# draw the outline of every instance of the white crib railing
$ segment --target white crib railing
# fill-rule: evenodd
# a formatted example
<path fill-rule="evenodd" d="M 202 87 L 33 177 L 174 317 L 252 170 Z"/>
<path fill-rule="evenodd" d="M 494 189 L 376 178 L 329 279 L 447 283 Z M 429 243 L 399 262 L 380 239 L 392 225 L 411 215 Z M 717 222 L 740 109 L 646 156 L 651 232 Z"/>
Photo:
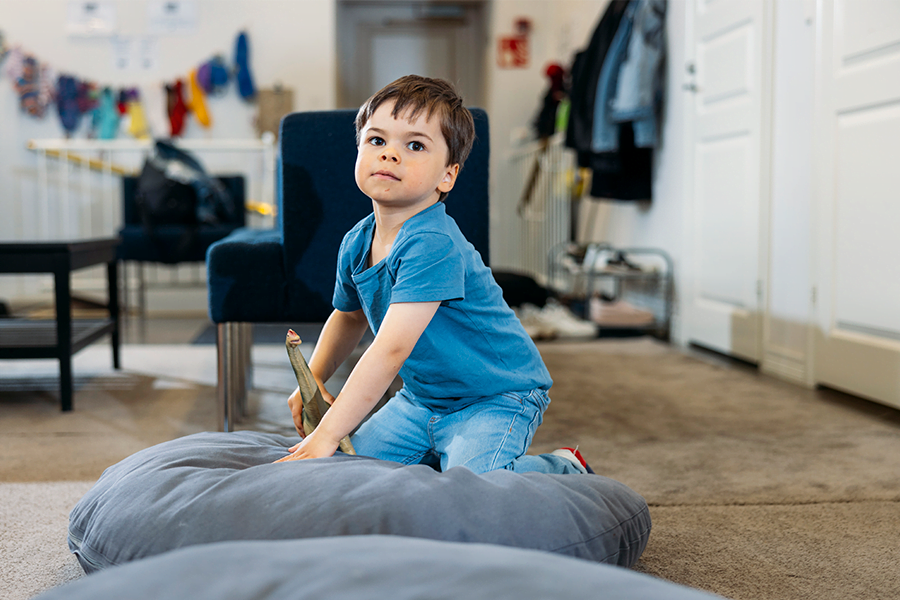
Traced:
<path fill-rule="evenodd" d="M 4 202 L 15 225 L 4 227 L 6 239 L 35 241 L 59 239 L 79 239 L 114 236 L 123 224 L 121 176 L 139 173 L 143 160 L 153 152 L 153 140 L 85 140 L 44 139 L 30 141 L 26 147 L 36 156 L 34 162 L 16 169 L 13 190 L 8 190 Z M 176 141 L 175 145 L 195 154 L 210 174 L 242 174 L 245 178 L 246 202 L 258 210 L 248 213 L 248 226 L 264 228 L 274 226 L 276 152 L 274 136 L 266 134 L 260 139 L 214 140 L 189 139 Z M 148 266 L 146 274 L 150 281 L 161 286 L 205 282 L 205 272 L 202 265 Z M 9 295 L 32 295 L 45 291 L 46 283 L 32 276 L 21 276 L 2 282 Z M 75 277 L 84 281 L 97 275 L 86 272 Z"/>
<path fill-rule="evenodd" d="M 545 142 L 533 142 L 510 154 L 509 162 L 512 185 L 506 186 L 505 203 L 508 215 L 514 205 L 515 216 L 508 218 L 498 234 L 502 242 L 503 266 L 529 275 L 545 286 L 548 279 L 548 257 L 552 249 L 569 240 L 572 229 L 572 189 L 575 173 L 575 164 L 573 152 L 564 146 L 564 134 L 560 133 Z"/>
<path fill-rule="evenodd" d="M 79 140 L 49 139 L 29 141 L 28 148 L 37 154 L 37 192 L 34 208 L 34 231 L 27 232 L 30 239 L 52 239 L 62 237 L 92 237 L 114 235 L 121 225 L 121 176 L 138 172 L 143 161 L 153 150 L 153 140 Z M 275 154 L 274 137 L 270 134 L 260 139 L 226 140 L 178 140 L 175 145 L 197 155 L 210 173 L 242 174 L 246 178 L 247 200 L 275 208 Z"/>

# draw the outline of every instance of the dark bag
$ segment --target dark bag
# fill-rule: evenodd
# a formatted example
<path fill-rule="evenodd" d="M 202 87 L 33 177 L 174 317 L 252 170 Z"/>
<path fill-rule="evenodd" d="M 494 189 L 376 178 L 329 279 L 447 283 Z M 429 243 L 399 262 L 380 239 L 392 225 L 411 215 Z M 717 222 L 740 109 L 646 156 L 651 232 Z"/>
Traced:
<path fill-rule="evenodd" d="M 181 167 L 180 171 L 183 183 L 187 183 L 193 188 L 195 195 L 196 218 L 201 223 L 213 225 L 224 222 L 235 222 L 238 210 L 234 200 L 223 184 L 217 179 L 208 175 L 203 167 L 197 159 L 189 153 L 167 142 L 159 140 L 155 144 L 158 161 L 164 161 L 168 164 L 176 163 Z"/>
<path fill-rule="evenodd" d="M 149 229 L 162 225 L 174 225 L 197 226 L 197 193 L 191 185 L 179 182 L 168 177 L 163 169 L 153 160 L 147 160 L 144 164 L 137 182 L 135 201 L 143 223 Z"/>
<path fill-rule="evenodd" d="M 162 263 L 173 264 L 190 260 L 198 241 L 199 236 L 197 214 L 197 194 L 192 185 L 174 180 L 165 173 L 165 162 L 153 157 L 145 161 L 136 185 L 135 202 L 143 225 L 149 239 L 155 248 Z"/>
<path fill-rule="evenodd" d="M 171 264 L 196 259 L 200 224 L 213 225 L 223 222 L 234 222 L 237 210 L 234 201 L 222 183 L 207 174 L 198 160 L 188 153 L 166 142 L 157 140 L 155 144 L 155 155 L 145 161 L 136 186 L 135 201 L 142 223 L 162 262 Z M 181 226 L 175 228 L 165 226 Z"/>

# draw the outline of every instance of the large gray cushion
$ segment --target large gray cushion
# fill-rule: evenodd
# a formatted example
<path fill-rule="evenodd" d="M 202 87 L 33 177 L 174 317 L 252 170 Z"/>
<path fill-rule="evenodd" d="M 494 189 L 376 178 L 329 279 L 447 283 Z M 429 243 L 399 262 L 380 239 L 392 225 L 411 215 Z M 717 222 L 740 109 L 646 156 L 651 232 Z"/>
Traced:
<path fill-rule="evenodd" d="M 533 551 L 479 544 L 466 544 L 381 536 L 353 536 L 336 538 L 266 542 L 252 541 L 222 543 L 184 549 L 89 576 L 41 595 L 36 600 L 161 600 L 350 600 L 388 598 L 395 600 L 520 600 L 528 598 L 559 598 L 569 600 L 713 600 L 714 596 L 622 568 Z"/>
<path fill-rule="evenodd" d="M 621 483 L 597 475 L 550 475 L 499 471 L 478 475 L 462 467 L 441 473 L 422 465 L 414 466 L 340 454 L 329 458 L 273 464 L 297 440 L 273 434 L 240 432 L 194 434 L 146 449 L 107 469 L 70 515 L 69 545 L 87 572 L 191 545 L 236 540 L 271 540 L 373 534 L 385 534 L 438 540 L 488 543 L 547 551 L 599 562 L 630 566 L 638 559 L 647 542 L 651 524 L 645 500 Z"/>

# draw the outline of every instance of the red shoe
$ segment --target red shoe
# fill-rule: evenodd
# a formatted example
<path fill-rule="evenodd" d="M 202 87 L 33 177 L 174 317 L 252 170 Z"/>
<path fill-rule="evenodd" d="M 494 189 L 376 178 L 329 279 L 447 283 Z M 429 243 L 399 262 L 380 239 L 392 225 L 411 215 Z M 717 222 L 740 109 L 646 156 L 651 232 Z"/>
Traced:
<path fill-rule="evenodd" d="M 577 448 L 563 447 L 552 452 L 551 454 L 565 458 L 576 464 L 584 473 L 595 474 L 595 473 L 587 463 Z"/>

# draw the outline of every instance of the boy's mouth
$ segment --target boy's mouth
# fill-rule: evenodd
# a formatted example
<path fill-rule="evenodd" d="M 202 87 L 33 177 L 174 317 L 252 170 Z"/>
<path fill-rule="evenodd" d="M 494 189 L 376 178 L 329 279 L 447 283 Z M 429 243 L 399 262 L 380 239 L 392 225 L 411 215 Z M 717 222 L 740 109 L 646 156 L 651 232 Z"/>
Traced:
<path fill-rule="evenodd" d="M 398 181 L 401 179 L 389 171 L 384 170 L 380 170 L 373 173 L 374 177 L 389 179 Z"/>

